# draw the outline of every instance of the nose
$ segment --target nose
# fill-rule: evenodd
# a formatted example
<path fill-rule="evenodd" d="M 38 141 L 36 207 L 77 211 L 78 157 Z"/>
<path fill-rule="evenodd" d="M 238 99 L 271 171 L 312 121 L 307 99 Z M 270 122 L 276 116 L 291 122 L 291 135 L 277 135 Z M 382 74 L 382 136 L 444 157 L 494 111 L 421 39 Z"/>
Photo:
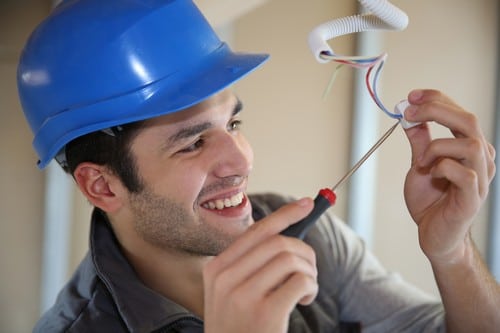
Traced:
<path fill-rule="evenodd" d="M 245 177 L 249 175 L 253 166 L 253 151 L 250 145 L 244 136 L 240 133 L 228 133 L 226 132 L 220 140 L 217 146 L 216 162 L 214 172 L 216 176 L 221 178 L 233 176 L 240 176 Z"/>

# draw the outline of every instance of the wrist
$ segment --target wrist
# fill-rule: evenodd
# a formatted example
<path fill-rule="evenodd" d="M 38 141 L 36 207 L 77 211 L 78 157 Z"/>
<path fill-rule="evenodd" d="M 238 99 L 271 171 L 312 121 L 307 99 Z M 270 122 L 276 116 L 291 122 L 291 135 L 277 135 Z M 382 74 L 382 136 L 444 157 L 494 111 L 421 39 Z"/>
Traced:
<path fill-rule="evenodd" d="M 476 250 L 474 243 L 471 236 L 469 231 L 462 242 L 454 249 L 448 253 L 440 256 L 434 256 L 430 255 L 428 258 L 434 271 L 453 270 L 457 269 L 464 270 L 473 269 L 474 261 Z"/>

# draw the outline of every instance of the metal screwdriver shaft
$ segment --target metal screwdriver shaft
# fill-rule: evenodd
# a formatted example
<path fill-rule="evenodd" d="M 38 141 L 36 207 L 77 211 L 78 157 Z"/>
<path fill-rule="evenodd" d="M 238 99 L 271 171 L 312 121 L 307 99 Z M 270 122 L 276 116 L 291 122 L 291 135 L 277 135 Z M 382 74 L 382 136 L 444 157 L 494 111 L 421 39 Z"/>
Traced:
<path fill-rule="evenodd" d="M 392 127 L 387 130 L 384 134 L 361 158 L 335 185 L 330 190 L 334 191 L 338 188 L 345 183 L 345 181 L 349 179 L 370 156 L 375 152 L 378 148 L 392 133 L 400 122 L 398 120 Z"/>
<path fill-rule="evenodd" d="M 392 133 L 400 122 L 398 121 L 390 128 L 385 133 L 351 169 L 330 189 L 321 189 L 314 200 L 314 207 L 310 214 L 300 221 L 288 227 L 288 228 L 281 232 L 281 234 L 292 237 L 296 237 L 303 240 L 309 229 L 324 212 L 335 203 L 336 197 L 335 190 L 345 183 L 353 174 L 377 149 Z"/>

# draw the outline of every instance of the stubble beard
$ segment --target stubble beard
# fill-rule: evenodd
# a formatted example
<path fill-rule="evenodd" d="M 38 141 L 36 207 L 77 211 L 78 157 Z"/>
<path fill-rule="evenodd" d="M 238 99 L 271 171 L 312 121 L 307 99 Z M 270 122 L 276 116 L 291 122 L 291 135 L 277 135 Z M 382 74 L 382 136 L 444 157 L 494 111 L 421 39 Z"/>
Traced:
<path fill-rule="evenodd" d="M 197 219 L 193 214 L 190 214 L 184 206 L 174 200 L 158 195 L 146 186 L 140 192 L 132 195 L 130 201 L 131 209 L 134 215 L 134 226 L 137 233 L 141 237 L 147 242 L 166 251 L 192 256 L 216 256 L 229 246 L 238 236 L 229 234 L 223 230 L 205 222 L 201 217 Z M 249 215 L 240 221 L 241 227 L 248 226 L 250 217 Z"/>

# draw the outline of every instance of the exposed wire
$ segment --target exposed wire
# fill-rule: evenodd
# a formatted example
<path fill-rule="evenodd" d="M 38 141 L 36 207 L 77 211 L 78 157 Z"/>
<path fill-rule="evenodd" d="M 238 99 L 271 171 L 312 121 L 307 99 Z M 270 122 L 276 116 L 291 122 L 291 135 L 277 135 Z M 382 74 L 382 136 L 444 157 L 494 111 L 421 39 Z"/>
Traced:
<path fill-rule="evenodd" d="M 403 115 L 391 112 L 386 108 L 378 96 L 377 85 L 379 77 L 387 56 L 385 53 L 378 56 L 344 56 L 335 54 L 326 41 L 343 35 L 365 31 L 384 30 L 404 30 L 408 24 L 408 16 L 401 10 L 392 4 L 387 0 L 358 0 L 369 12 L 364 14 L 356 15 L 335 19 L 321 24 L 311 31 L 308 37 L 308 41 L 309 47 L 317 61 L 321 63 L 326 63 L 331 61 L 357 68 L 365 68 L 367 69 L 365 82 L 371 97 L 378 107 L 385 113 L 392 118 L 401 119 Z M 341 66 L 337 66 L 325 92 L 323 96 L 329 91 Z"/>
<path fill-rule="evenodd" d="M 400 119 L 403 115 L 395 113 L 389 111 L 382 102 L 378 95 L 377 85 L 380 74 L 387 57 L 386 53 L 379 56 L 373 57 L 354 56 L 350 57 L 346 56 L 338 56 L 334 54 L 324 52 L 319 56 L 324 60 L 339 63 L 336 68 L 328 85 L 323 97 L 329 92 L 341 66 L 346 65 L 357 68 L 362 69 L 366 68 L 367 70 L 365 78 L 365 83 L 371 97 L 377 106 L 388 116 L 395 119 Z"/>
<path fill-rule="evenodd" d="M 322 98 L 323 99 L 327 98 L 326 97 L 330 92 L 333 86 L 334 81 L 335 81 L 338 74 L 340 70 L 344 65 L 345 64 L 340 64 L 338 65 L 337 65 L 323 93 Z"/>

